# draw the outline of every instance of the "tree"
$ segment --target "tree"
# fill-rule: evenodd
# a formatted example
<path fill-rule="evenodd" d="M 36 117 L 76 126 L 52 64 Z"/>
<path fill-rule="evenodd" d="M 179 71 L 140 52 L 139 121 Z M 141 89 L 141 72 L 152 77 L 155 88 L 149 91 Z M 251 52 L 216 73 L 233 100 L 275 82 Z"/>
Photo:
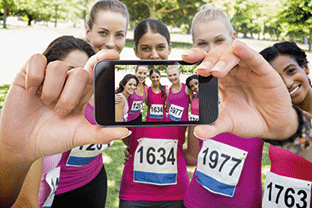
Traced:
<path fill-rule="evenodd" d="M 38 7 L 39 3 L 38 0 L 17 0 L 17 14 L 21 16 L 23 15 L 27 16 L 28 20 L 28 26 L 30 26 L 32 21 L 33 20 L 40 17 L 40 8 Z"/>
<path fill-rule="evenodd" d="M 2 11 L 3 9 L 3 28 L 7 28 L 6 22 L 7 16 L 8 16 L 13 13 L 16 9 L 16 6 L 14 0 L 2 0 L 0 7 Z"/>
<path fill-rule="evenodd" d="M 235 16 L 234 14 L 232 22 L 233 21 L 236 31 L 244 34 L 244 38 L 246 38 L 248 34 L 250 34 L 252 38 L 253 34 L 258 34 L 260 33 L 262 28 L 261 22 L 261 10 L 258 8 L 261 8 L 261 4 L 259 1 L 255 0 L 239 0 L 236 3 L 235 7 L 234 5 L 235 12 Z"/>
<path fill-rule="evenodd" d="M 296 33 L 301 36 L 304 35 L 308 35 L 309 47 L 309 51 L 311 51 L 312 49 L 312 1 L 310 0 L 289 0 L 285 2 L 284 10 L 282 11 L 280 15 L 280 19 L 286 23 L 288 27 L 287 26 L 288 33 Z"/>

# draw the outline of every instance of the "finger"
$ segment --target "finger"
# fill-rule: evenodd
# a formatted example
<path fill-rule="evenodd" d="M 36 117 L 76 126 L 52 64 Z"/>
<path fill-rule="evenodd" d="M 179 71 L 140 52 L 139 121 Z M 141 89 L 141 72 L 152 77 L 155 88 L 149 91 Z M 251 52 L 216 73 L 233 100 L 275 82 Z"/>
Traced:
<path fill-rule="evenodd" d="M 26 90 L 27 90 L 32 93 L 35 94 L 38 88 L 42 83 L 44 79 L 45 71 L 47 63 L 47 60 L 45 56 L 41 54 L 34 54 L 27 62 L 25 66 L 22 70 L 23 71 L 24 71 L 26 75 L 25 78 L 25 84 Z"/>
<path fill-rule="evenodd" d="M 207 53 L 206 52 L 202 50 L 197 48 L 194 48 L 183 52 L 182 55 L 182 60 L 187 62 L 189 63 L 193 63 L 203 60 L 207 55 Z"/>
<path fill-rule="evenodd" d="M 212 138 L 221 133 L 228 132 L 232 132 L 233 127 L 229 116 L 224 116 L 224 114 L 220 113 L 218 118 L 216 122 L 212 125 L 204 125 L 196 126 L 194 130 L 194 134 L 197 138 L 204 139 L 208 139 Z"/>
<path fill-rule="evenodd" d="M 102 60 L 115 60 L 119 59 L 119 53 L 117 51 L 113 50 L 102 49 L 102 50 L 98 52 L 98 53 L 94 55 L 90 58 L 89 59 L 84 68 L 85 69 L 88 71 L 92 81 L 93 81 L 93 71 L 95 64 Z"/>
<path fill-rule="evenodd" d="M 62 92 L 57 103 L 55 107 L 56 112 L 60 115 L 62 116 L 66 115 L 71 112 L 74 108 L 76 108 L 79 103 L 83 105 L 87 103 L 80 103 L 80 102 L 85 95 L 85 94 L 89 94 L 90 96 L 88 99 L 84 99 L 85 101 L 90 99 L 91 93 L 88 91 L 92 92 L 92 85 L 88 84 L 90 79 L 89 74 L 86 70 L 82 69 L 72 69 L 68 74 L 66 82 Z"/>
<path fill-rule="evenodd" d="M 263 75 L 274 72 L 274 74 L 277 74 L 272 68 L 271 66 L 260 54 L 249 47 L 244 43 L 238 40 L 235 40 L 232 45 L 232 49 L 235 54 L 250 68 L 252 69 L 252 71 L 259 75 Z"/>
<path fill-rule="evenodd" d="M 47 67 L 42 90 L 41 99 L 46 105 L 50 104 L 57 99 L 58 99 L 62 91 L 67 75 L 68 70 L 68 66 L 64 63 L 59 61 L 55 61 L 50 63 L 49 63 Z"/>
<path fill-rule="evenodd" d="M 222 45 L 209 52 L 206 57 L 202 62 L 197 68 L 197 72 L 202 76 L 205 76 L 212 75 L 216 77 L 222 77 L 226 75 L 239 61 L 240 59 L 235 55 L 230 47 L 226 45 Z M 228 66 L 227 69 L 223 67 Z"/>
<path fill-rule="evenodd" d="M 103 128 L 97 125 L 92 125 L 85 120 L 84 127 L 78 129 L 78 131 L 76 135 L 79 136 L 74 142 L 75 142 L 75 146 L 80 146 L 82 145 L 96 143 L 107 144 L 113 140 L 119 140 L 127 137 L 132 133 L 127 128 L 119 127 L 115 128 L 117 127 L 111 128 L 112 127 Z"/>

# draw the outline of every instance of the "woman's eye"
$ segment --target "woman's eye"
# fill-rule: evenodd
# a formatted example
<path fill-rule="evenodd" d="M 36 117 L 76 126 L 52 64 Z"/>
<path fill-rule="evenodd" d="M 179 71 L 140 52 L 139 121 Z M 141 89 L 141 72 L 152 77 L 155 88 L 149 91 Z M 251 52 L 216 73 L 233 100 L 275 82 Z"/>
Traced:
<path fill-rule="evenodd" d="M 218 39 L 217 38 L 216 43 L 220 43 L 224 41 L 224 39 Z"/>
<path fill-rule="evenodd" d="M 205 42 L 201 42 L 197 44 L 199 45 L 197 46 L 203 46 L 208 44 Z"/>
<path fill-rule="evenodd" d="M 287 73 L 287 74 L 292 75 L 296 72 L 296 69 L 294 67 L 293 69 L 289 69 Z"/>
<path fill-rule="evenodd" d="M 105 36 L 109 34 L 108 33 L 107 31 L 99 31 L 99 33 L 101 36 Z"/>

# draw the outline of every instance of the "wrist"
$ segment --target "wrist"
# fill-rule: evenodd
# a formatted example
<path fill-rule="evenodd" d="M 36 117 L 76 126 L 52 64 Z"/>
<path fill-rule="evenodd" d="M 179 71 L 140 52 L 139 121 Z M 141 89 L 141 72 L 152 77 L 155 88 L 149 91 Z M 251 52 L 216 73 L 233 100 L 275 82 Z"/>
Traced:
<path fill-rule="evenodd" d="M 309 148 L 310 144 L 312 145 L 312 126 L 311 121 L 312 117 L 309 113 L 305 112 L 294 106 L 293 107 L 297 115 L 297 124 L 292 127 L 296 126 L 296 130 L 294 132 L 294 128 L 289 132 L 293 132 L 292 135 L 288 136 L 289 137 L 283 140 L 263 140 L 275 146 L 278 146 L 282 148 L 292 152 L 296 154 L 300 154 L 300 152 Z"/>

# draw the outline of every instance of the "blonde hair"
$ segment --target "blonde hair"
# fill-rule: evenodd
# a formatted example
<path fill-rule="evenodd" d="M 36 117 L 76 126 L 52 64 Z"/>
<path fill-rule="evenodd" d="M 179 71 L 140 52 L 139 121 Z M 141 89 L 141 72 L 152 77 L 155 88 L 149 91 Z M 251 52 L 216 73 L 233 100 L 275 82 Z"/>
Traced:
<path fill-rule="evenodd" d="M 195 15 L 192 22 L 191 31 L 193 43 L 194 41 L 194 29 L 197 23 L 205 23 L 215 20 L 222 21 L 227 29 L 230 35 L 231 35 L 236 32 L 235 31 L 231 22 L 229 18 L 224 12 L 220 10 L 215 8 L 214 6 L 210 4 L 205 4 L 207 5 L 202 6 L 200 10 Z"/>

